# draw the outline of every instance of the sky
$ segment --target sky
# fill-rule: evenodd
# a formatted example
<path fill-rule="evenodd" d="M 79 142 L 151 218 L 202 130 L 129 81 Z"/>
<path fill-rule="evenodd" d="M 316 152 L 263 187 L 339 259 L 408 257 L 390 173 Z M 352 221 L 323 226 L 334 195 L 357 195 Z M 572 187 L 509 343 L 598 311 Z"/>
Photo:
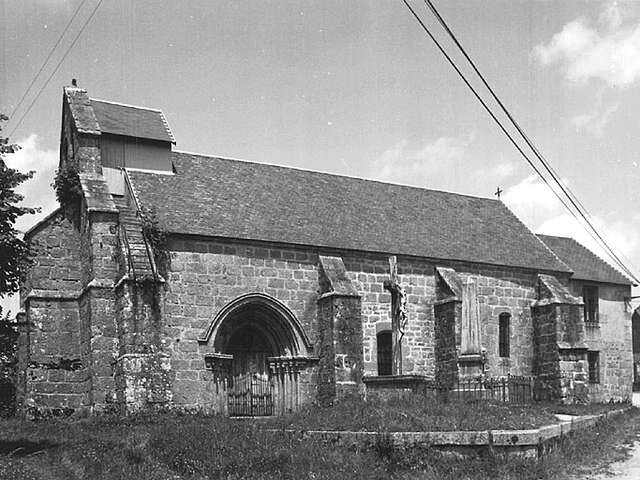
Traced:
<path fill-rule="evenodd" d="M 22 187 L 26 204 L 43 207 L 39 215 L 21 218 L 17 228 L 25 230 L 57 206 L 50 184 L 58 161 L 62 87 L 75 78 L 91 97 L 163 109 L 177 141 L 177 150 L 292 166 L 493 198 L 498 186 L 503 192 L 501 199 L 534 232 L 572 237 L 604 256 L 598 246 L 555 198 L 469 92 L 400 0 L 336 1 L 201 1 L 104 0 L 51 80 L 46 81 L 99 0 L 87 0 L 21 107 L 13 110 L 82 0 L 0 0 L 0 111 L 12 116 L 4 131 L 24 148 L 7 159 L 10 166 L 37 170 L 33 179 Z M 640 204 L 640 1 L 434 0 L 435 5 L 510 111 L 593 217 L 602 234 L 636 274 L 640 276 L 640 212 L 635 206 Z M 414 7 L 461 66 L 462 62 L 421 1 L 411 0 Z M 42 93 L 20 125 L 16 125 L 42 87 Z"/>

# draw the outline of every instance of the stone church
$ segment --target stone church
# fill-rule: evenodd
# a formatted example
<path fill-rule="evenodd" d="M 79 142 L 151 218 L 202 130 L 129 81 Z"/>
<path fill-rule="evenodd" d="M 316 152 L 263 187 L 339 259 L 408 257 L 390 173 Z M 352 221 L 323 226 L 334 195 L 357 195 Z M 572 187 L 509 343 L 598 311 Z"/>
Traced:
<path fill-rule="evenodd" d="M 24 411 L 96 412 L 167 408 L 229 413 L 245 385 L 273 414 L 291 410 L 306 402 L 330 403 L 347 395 L 423 382 L 453 388 L 462 378 L 531 376 L 538 396 L 567 402 L 625 400 L 631 396 L 633 366 L 630 310 L 631 281 L 572 239 L 534 235 L 501 201 L 266 164 L 191 154 L 174 150 L 175 140 L 162 111 L 89 98 L 87 91 L 73 86 L 63 89 L 59 171 L 67 173 L 69 194 L 76 177 L 78 193 L 25 234 L 38 254 L 21 288 L 18 401 Z"/>

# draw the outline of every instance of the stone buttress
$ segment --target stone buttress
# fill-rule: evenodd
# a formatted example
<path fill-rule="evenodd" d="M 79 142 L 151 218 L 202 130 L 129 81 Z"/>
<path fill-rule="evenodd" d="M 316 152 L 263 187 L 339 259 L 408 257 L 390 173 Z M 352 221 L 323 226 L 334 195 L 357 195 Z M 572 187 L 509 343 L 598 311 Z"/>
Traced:
<path fill-rule="evenodd" d="M 583 305 L 581 300 L 571 295 L 568 291 L 555 277 L 548 275 L 538 275 L 538 299 L 532 306 L 534 334 L 534 374 L 536 381 L 537 396 L 542 399 L 558 399 L 565 403 L 588 402 L 588 387 L 586 367 L 587 363 L 587 346 L 585 342 L 585 326 L 583 318 Z"/>
<path fill-rule="evenodd" d="M 321 294 L 318 300 L 318 316 L 320 347 L 318 394 L 319 401 L 324 404 L 331 403 L 335 398 L 339 398 L 351 393 L 363 393 L 363 340 L 360 296 L 348 278 L 344 264 L 340 257 L 319 256 Z"/>

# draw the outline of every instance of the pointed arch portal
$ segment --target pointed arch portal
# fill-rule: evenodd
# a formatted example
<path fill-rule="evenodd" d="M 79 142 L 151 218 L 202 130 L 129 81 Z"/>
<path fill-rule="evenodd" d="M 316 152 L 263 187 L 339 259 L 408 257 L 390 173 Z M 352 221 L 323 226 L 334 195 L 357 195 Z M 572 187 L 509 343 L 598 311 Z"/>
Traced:
<path fill-rule="evenodd" d="M 269 369 L 268 359 L 277 358 L 307 358 L 311 347 L 309 340 L 300 324 L 291 310 L 277 299 L 261 293 L 250 293 L 237 298 L 222 308 L 199 339 L 199 341 L 212 345 L 216 353 L 231 363 L 229 373 L 233 376 L 249 373 L 268 373 Z"/>

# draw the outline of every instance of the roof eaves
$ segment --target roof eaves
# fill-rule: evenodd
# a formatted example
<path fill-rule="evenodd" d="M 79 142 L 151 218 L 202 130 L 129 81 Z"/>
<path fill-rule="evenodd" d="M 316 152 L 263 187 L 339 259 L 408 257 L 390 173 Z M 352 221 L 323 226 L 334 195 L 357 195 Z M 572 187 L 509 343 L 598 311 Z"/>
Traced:
<path fill-rule="evenodd" d="M 340 247 L 307 243 L 280 242 L 266 239 L 234 237 L 219 235 L 211 235 L 207 233 L 198 233 L 179 231 L 166 228 L 165 232 L 170 235 L 214 239 L 222 241 L 241 242 L 249 242 L 282 246 L 295 247 L 312 248 L 325 254 L 338 254 L 341 252 L 346 252 L 361 253 L 373 255 L 394 255 L 404 258 L 414 258 L 423 260 L 441 265 L 452 263 L 462 263 L 509 269 L 516 269 L 533 273 L 559 274 L 569 276 L 573 273 L 571 270 L 557 270 L 527 266 L 484 262 L 473 260 L 463 259 L 430 257 L 412 254 L 374 250 L 364 250 L 345 247 Z"/>
<path fill-rule="evenodd" d="M 160 115 L 163 123 L 171 140 L 171 143 L 175 145 L 176 141 L 172 131 L 169 125 L 165 115 L 164 112 L 160 111 Z"/>

